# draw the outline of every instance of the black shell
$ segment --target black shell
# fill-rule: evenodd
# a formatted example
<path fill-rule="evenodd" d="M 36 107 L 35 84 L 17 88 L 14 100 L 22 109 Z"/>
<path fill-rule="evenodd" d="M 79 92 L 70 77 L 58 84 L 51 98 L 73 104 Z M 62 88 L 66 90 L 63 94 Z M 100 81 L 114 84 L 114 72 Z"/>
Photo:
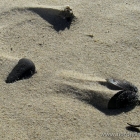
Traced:
<path fill-rule="evenodd" d="M 35 72 L 35 67 L 34 63 L 30 60 L 25 58 L 21 58 L 23 59 L 20 59 L 17 65 L 16 65 L 8 76 L 6 80 L 6 83 L 12 83 L 18 80 L 25 79 L 31 77 Z"/>
<path fill-rule="evenodd" d="M 140 127 L 140 125 L 135 125 L 128 123 L 126 123 L 132 127 Z"/>
<path fill-rule="evenodd" d="M 109 79 L 107 79 L 107 83 L 108 85 L 111 89 L 120 90 L 120 91 L 115 94 L 109 101 L 108 104 L 108 108 L 111 109 L 121 108 L 129 106 L 135 106 L 139 104 L 138 95 L 137 91 L 138 92 L 137 86 L 136 88 L 133 84 L 132 84 L 129 82 L 125 80 Z"/>
<path fill-rule="evenodd" d="M 129 82 L 125 80 L 111 79 L 106 79 L 108 84 L 110 84 L 110 86 L 113 86 L 111 87 L 117 90 L 125 90 L 134 92 L 138 92 L 137 86 L 136 88 L 133 84 L 132 84 Z"/>
<path fill-rule="evenodd" d="M 136 92 L 128 91 L 120 91 L 114 95 L 109 101 L 108 106 L 109 109 L 114 109 L 121 108 L 129 106 L 136 106 L 139 102 L 138 98 L 138 94 Z"/>

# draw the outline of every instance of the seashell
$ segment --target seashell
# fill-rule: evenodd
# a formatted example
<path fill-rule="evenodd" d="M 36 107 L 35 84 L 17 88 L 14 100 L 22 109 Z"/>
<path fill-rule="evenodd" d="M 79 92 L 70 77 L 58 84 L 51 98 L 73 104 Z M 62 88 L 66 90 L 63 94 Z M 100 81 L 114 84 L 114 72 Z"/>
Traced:
<path fill-rule="evenodd" d="M 60 18 L 61 16 L 62 18 L 67 20 L 68 21 L 73 21 L 71 20 L 75 17 L 72 10 L 69 6 L 66 6 L 59 14 Z"/>
<path fill-rule="evenodd" d="M 134 106 L 138 105 L 139 101 L 138 98 L 138 94 L 136 92 L 128 91 L 120 91 L 117 93 L 109 100 L 108 105 L 108 109 L 116 109 L 119 108 L 117 109 L 122 108 L 129 106 Z"/>
<path fill-rule="evenodd" d="M 110 109 L 121 108 L 129 106 L 135 106 L 139 104 L 139 99 L 138 99 L 139 97 L 137 91 L 138 93 L 138 91 L 137 87 L 132 84 L 129 82 L 125 80 L 111 79 L 107 79 L 107 84 L 108 84 L 107 86 L 112 89 L 117 90 L 121 90 L 118 92 L 112 97 L 111 98 L 108 103 L 108 108 Z"/>
<path fill-rule="evenodd" d="M 140 127 L 140 125 L 135 125 L 128 123 L 126 123 L 132 127 Z"/>
<path fill-rule="evenodd" d="M 12 83 L 18 80 L 25 79 L 31 77 L 35 72 L 35 67 L 34 63 L 30 60 L 25 58 L 21 58 L 23 59 L 20 59 L 17 65 L 16 65 L 8 76 L 5 82 L 8 83 Z"/>
<path fill-rule="evenodd" d="M 113 88 L 111 89 L 121 90 L 125 90 L 134 92 L 138 92 L 137 86 L 136 88 L 133 84 L 132 84 L 129 82 L 125 80 L 111 79 L 106 79 L 108 83 L 109 84 L 111 84 L 109 85 Z"/>

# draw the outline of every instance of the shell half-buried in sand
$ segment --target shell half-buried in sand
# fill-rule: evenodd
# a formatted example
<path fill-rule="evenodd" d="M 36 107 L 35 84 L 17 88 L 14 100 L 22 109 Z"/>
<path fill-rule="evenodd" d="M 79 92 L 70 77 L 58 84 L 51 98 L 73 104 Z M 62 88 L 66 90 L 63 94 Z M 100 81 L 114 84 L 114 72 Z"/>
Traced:
<path fill-rule="evenodd" d="M 117 89 L 118 87 L 118 90 L 121 90 L 115 94 L 109 101 L 108 106 L 109 109 L 121 108 L 129 106 L 136 106 L 139 102 L 138 90 L 137 87 L 134 86 L 134 85 L 127 81 L 123 80 L 111 79 L 107 79 L 108 84 L 110 84 L 107 86 L 111 87 L 112 85 L 112 89 Z"/>
<path fill-rule="evenodd" d="M 68 21 L 73 21 L 71 20 L 75 17 L 71 8 L 69 7 L 71 6 L 66 6 L 59 14 L 60 17 L 67 20 Z"/>
<path fill-rule="evenodd" d="M 16 65 L 8 76 L 6 80 L 6 83 L 12 83 L 18 80 L 25 79 L 31 77 L 35 72 L 35 67 L 34 63 L 30 60 L 25 58 L 21 58 L 23 59 L 20 59 L 17 65 Z"/>

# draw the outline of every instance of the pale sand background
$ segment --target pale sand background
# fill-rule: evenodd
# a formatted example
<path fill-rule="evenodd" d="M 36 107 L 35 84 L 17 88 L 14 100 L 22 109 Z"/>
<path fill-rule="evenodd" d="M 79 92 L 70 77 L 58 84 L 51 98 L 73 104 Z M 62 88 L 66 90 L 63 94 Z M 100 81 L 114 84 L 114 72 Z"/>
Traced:
<path fill-rule="evenodd" d="M 105 139 L 112 140 L 132 139 L 129 137 L 101 137 L 101 133 L 134 133 L 126 129 L 127 123 L 140 124 L 139 106 L 129 112 L 117 111 L 112 111 L 105 109 L 96 107 L 80 100 L 91 93 L 98 93 L 106 96 L 111 92 L 106 92 L 107 89 L 95 82 L 98 78 L 104 79 L 110 77 L 116 77 L 130 81 L 140 88 L 140 0 L 87 0 L 32 0 L 0 0 L 0 83 L 1 87 L 0 94 L 0 139 L 3 140 L 82 140 Z M 70 4 L 77 19 L 68 29 L 57 31 L 51 27 L 51 23 L 43 18 L 39 13 L 46 13 L 42 7 L 60 8 L 55 6 L 64 6 Z M 32 78 L 20 81 L 10 84 L 5 84 L 5 79 L 16 63 L 23 57 L 31 59 L 36 64 L 37 73 Z M 96 106 L 102 105 L 102 99 L 97 97 L 96 102 Z M 28 9 L 38 10 L 38 13 Z M 86 35 L 94 35 L 92 38 Z M 134 138 L 139 140 L 139 137 Z"/>

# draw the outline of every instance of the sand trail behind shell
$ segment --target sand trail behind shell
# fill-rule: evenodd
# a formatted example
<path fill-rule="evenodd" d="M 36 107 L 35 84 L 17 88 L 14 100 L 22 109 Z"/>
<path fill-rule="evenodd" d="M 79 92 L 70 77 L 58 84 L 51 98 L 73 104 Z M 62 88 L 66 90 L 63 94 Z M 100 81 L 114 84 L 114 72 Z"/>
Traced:
<path fill-rule="evenodd" d="M 93 105 L 98 106 L 102 108 L 107 108 L 108 102 L 111 97 L 117 92 L 112 90 L 111 90 L 106 87 L 105 85 L 101 85 L 100 83 L 106 83 L 106 80 L 100 77 L 99 77 L 92 75 L 84 74 L 79 72 L 71 71 L 60 71 L 62 72 L 57 72 L 56 75 L 62 80 L 58 81 L 60 80 L 56 81 L 59 83 L 60 87 L 59 86 L 60 94 L 62 91 L 62 93 L 71 95 L 75 96 L 79 99 L 83 101 L 85 101 L 84 100 Z"/>

